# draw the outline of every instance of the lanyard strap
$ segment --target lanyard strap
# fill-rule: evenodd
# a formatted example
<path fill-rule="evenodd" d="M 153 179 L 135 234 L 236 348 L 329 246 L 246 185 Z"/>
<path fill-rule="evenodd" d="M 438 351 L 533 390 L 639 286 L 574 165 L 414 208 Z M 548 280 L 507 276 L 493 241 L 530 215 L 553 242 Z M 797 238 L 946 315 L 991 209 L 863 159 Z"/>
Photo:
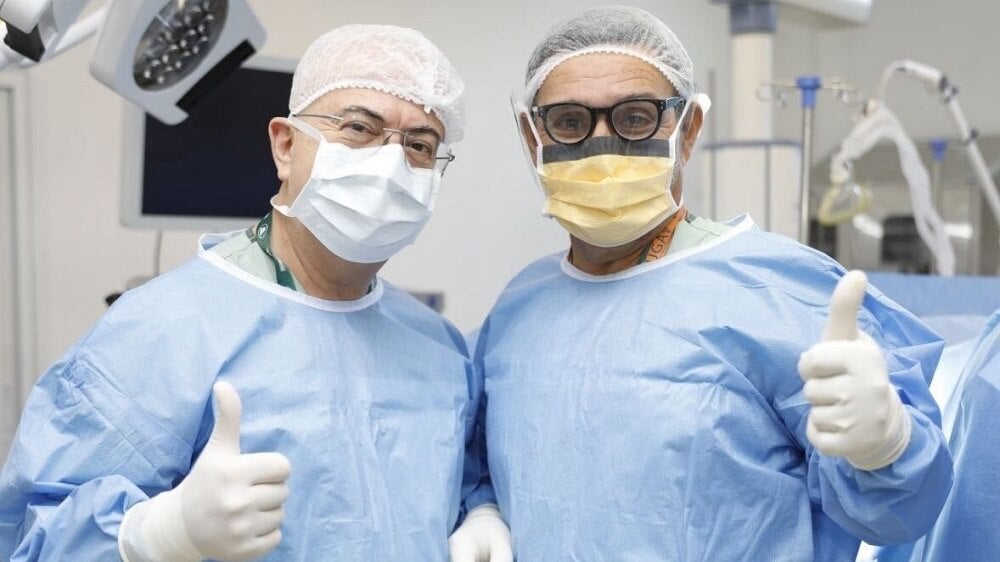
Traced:
<path fill-rule="evenodd" d="M 667 253 L 676 230 L 680 222 L 686 218 L 688 213 L 686 209 L 682 207 L 671 217 L 661 230 L 651 242 L 637 261 L 635 265 L 651 262 L 664 257 Z"/>
<path fill-rule="evenodd" d="M 293 276 L 284 263 L 273 255 L 270 241 L 272 221 L 272 213 L 268 212 L 256 225 L 248 228 L 246 234 L 252 243 L 256 243 L 273 262 L 275 269 L 276 280 L 278 284 L 294 291 L 297 290 Z"/>

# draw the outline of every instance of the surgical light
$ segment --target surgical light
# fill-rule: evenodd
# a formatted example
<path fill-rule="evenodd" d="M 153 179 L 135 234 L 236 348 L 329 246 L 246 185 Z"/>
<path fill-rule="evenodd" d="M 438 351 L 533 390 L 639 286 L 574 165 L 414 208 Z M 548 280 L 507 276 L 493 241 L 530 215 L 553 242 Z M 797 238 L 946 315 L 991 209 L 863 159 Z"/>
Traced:
<path fill-rule="evenodd" d="M 193 0 L 188 2 L 169 3 L 162 8 L 141 37 L 136 54 L 133 73 L 136 82 L 142 89 L 157 90 L 174 85 L 195 69 L 219 39 L 224 26 L 228 6 L 226 0 Z"/>
<path fill-rule="evenodd" d="M 194 105 L 223 78 L 263 46 L 266 34 L 246 0 L 112 0 L 79 21 L 79 16 L 90 0 L 0 0 L 0 16 L 7 24 L 0 24 L 0 35 L 5 41 L 0 46 L 0 70 L 12 64 L 23 67 L 48 60 L 69 49 L 97 32 L 98 38 L 91 64 L 91 72 L 97 79 L 165 124 L 172 125 L 182 122 Z"/>
<path fill-rule="evenodd" d="M 184 120 L 197 101 L 219 81 L 262 47 L 266 33 L 245 0 L 116 0 L 110 8 L 91 62 L 91 72 L 96 78 L 164 123 L 176 124 Z"/>

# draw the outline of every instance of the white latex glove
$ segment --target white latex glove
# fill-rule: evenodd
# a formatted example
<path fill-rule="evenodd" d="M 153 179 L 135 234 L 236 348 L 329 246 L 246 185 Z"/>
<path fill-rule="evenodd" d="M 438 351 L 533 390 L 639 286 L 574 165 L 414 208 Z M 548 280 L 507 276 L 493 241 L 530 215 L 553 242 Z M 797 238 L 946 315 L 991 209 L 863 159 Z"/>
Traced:
<path fill-rule="evenodd" d="M 451 536 L 448 541 L 451 562 L 512 562 L 513 558 L 510 532 L 503 520 L 497 507 L 491 504 L 484 504 L 470 511 L 462 524 Z"/>
<path fill-rule="evenodd" d="M 911 433 L 911 420 L 888 376 L 885 360 L 877 343 L 857 328 L 858 312 L 866 292 L 867 280 L 863 272 L 851 271 L 840 280 L 832 296 L 829 319 L 820 342 L 801 355 L 797 368 L 805 383 L 803 390 L 812 407 L 808 418 L 807 438 L 824 455 L 843 457 L 853 466 L 862 470 L 875 470 L 891 464 L 902 454 L 909 442 Z"/>
<path fill-rule="evenodd" d="M 284 516 L 282 505 L 290 493 L 286 481 L 290 473 L 290 462 L 280 453 L 241 454 L 239 440 L 242 406 L 238 394 L 228 382 L 217 382 L 213 389 L 215 424 L 211 435 L 194 467 L 178 487 L 132 507 L 125 514 L 119 534 L 119 551 L 125 562 L 194 562 L 209 558 L 227 561 L 242 561 L 261 557 L 277 547 L 281 540 L 280 526 Z"/>

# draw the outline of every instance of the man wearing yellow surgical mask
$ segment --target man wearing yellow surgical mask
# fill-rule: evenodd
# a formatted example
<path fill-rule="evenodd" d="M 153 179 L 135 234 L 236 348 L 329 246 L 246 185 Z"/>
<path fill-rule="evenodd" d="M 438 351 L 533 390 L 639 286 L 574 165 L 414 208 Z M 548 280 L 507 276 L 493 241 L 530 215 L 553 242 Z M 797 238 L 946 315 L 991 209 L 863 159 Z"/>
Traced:
<path fill-rule="evenodd" d="M 570 250 L 530 264 L 510 282 L 482 327 L 474 357 L 486 387 L 481 414 L 495 499 L 510 527 L 517 560 L 852 560 L 861 540 L 883 544 L 911 541 L 931 527 L 951 486 L 951 464 L 925 380 L 935 365 L 943 343 L 909 313 L 868 287 L 863 275 L 791 240 L 758 230 L 746 215 L 721 224 L 686 212 L 683 206 L 683 167 L 690 157 L 710 103 L 694 86 L 692 61 L 673 32 L 651 14 L 629 7 L 590 9 L 557 25 L 539 44 L 529 62 L 524 96 L 515 97 L 515 109 L 529 159 L 546 197 L 543 213 L 556 219 L 570 234 Z"/>
<path fill-rule="evenodd" d="M 688 103 L 659 69 L 638 58 L 619 53 L 598 51 L 570 58 L 550 71 L 538 89 L 533 107 L 522 118 L 522 127 L 529 153 L 535 155 L 537 174 L 547 196 L 545 213 L 555 218 L 572 236 L 571 261 L 585 271 L 597 274 L 611 273 L 666 254 L 672 236 L 687 213 L 680 207 L 683 192 L 681 166 L 689 159 L 710 102 L 701 94 Z M 694 245 L 701 238 L 722 233 L 729 227 L 692 217 L 688 225 L 680 229 L 684 238 L 673 242 L 673 248 Z M 613 76 L 610 86 L 604 84 Z"/>

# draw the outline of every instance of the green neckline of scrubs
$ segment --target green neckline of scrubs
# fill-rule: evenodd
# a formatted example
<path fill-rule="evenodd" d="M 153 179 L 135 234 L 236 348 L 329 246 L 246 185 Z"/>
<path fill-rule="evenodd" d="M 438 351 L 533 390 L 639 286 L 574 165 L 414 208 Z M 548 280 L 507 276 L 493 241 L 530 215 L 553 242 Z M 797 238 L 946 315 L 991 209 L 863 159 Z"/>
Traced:
<path fill-rule="evenodd" d="M 274 266 L 276 281 L 281 286 L 297 291 L 297 284 L 291 272 L 283 262 L 274 256 L 271 247 L 272 212 L 268 212 L 256 225 L 248 228 L 246 234 L 251 243 L 255 243 L 270 259 Z"/>
<path fill-rule="evenodd" d="M 272 214 L 270 211 L 255 225 L 249 227 L 242 235 L 231 236 L 210 249 L 210 251 L 222 257 L 225 261 L 258 278 L 297 292 L 302 292 L 301 287 L 290 270 L 273 252 L 271 244 Z M 375 287 L 377 280 L 373 279 L 366 293 L 371 293 Z"/>

